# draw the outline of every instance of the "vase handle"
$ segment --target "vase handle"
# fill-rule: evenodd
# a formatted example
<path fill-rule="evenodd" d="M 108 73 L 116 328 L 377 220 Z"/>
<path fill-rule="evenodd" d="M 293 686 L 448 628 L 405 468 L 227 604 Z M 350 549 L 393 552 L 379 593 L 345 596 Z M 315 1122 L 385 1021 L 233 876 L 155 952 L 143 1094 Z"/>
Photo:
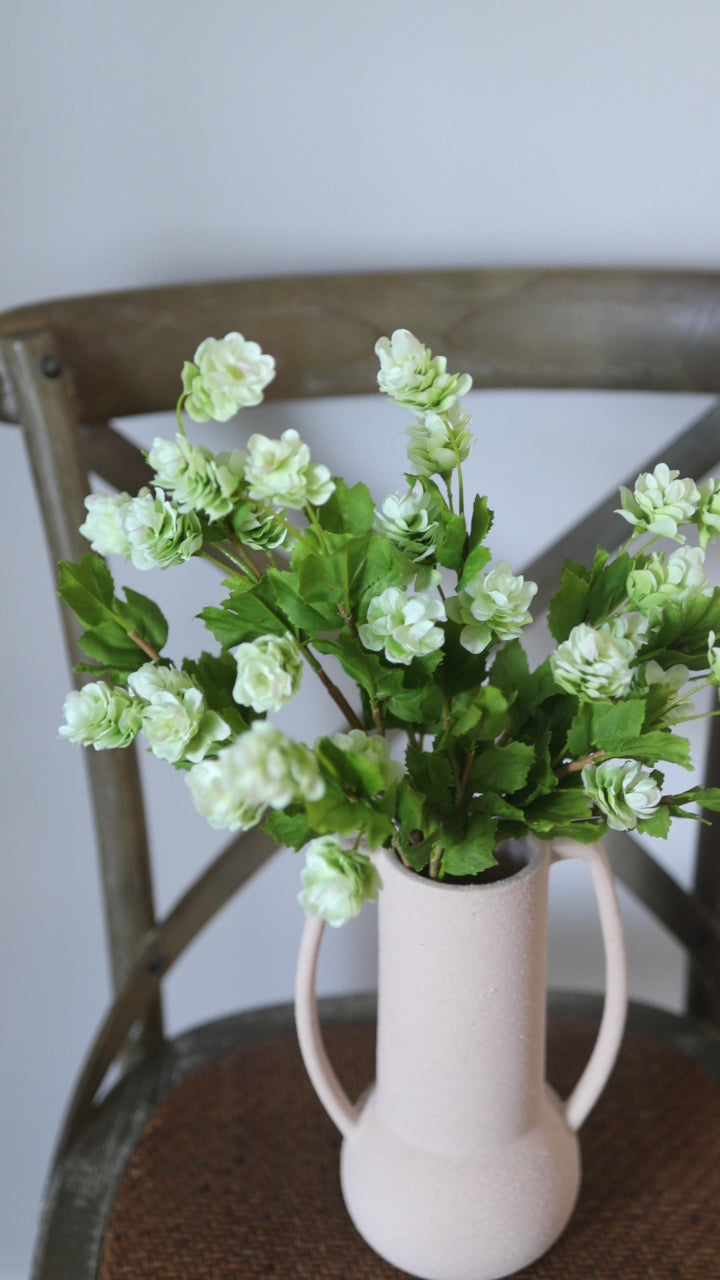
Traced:
<path fill-rule="evenodd" d="M 614 879 L 607 856 L 600 844 L 582 845 L 570 839 L 558 839 L 552 842 L 553 860 L 577 858 L 586 862 L 591 872 L 599 912 L 605 955 L 606 979 L 603 1013 L 597 1038 L 590 1058 L 581 1077 L 564 1106 L 567 1122 L 574 1131 L 579 1129 L 597 1101 L 613 1068 L 621 1043 L 626 1020 L 628 999 L 626 949 L 619 903 Z"/>
<path fill-rule="evenodd" d="M 318 958 L 325 927 L 324 921 L 315 917 L 309 917 L 304 925 L 297 965 L 295 999 L 295 1015 L 299 1045 L 307 1073 L 321 1103 L 343 1136 L 347 1137 L 358 1123 L 359 1113 L 351 1103 L 337 1078 L 328 1058 L 322 1036 L 317 1008 L 316 981 Z"/>

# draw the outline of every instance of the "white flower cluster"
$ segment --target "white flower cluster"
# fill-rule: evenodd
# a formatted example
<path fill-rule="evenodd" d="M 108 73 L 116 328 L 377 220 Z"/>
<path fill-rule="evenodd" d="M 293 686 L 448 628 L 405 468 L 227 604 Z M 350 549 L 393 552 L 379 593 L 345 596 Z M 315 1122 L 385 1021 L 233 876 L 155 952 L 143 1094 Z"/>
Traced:
<path fill-rule="evenodd" d="M 170 567 L 185 562 L 201 549 L 203 540 L 200 522 L 195 512 L 182 513 L 166 496 L 162 488 L 157 487 L 154 496 L 148 488 L 142 488 L 135 498 L 126 493 L 116 495 L 96 494 L 86 497 L 87 518 L 80 528 L 81 533 L 99 555 L 121 554 L 138 569 L 145 570 Z"/>
<path fill-rule="evenodd" d="M 141 708 L 141 727 L 155 756 L 174 764 L 184 760 L 196 763 L 203 759 L 214 744 L 225 741 L 230 735 L 231 729 L 218 714 L 208 708 L 204 694 L 189 675 L 172 667 L 148 662 L 128 677 L 128 686 L 139 701 Z"/>
<path fill-rule="evenodd" d="M 626 487 L 621 488 L 621 508 L 616 511 L 635 527 L 637 533 L 649 532 L 684 542 L 684 536 L 678 533 L 680 526 L 691 521 L 701 500 L 700 492 L 692 479 L 679 479 L 679 471 L 670 469 L 665 463 L 659 463 L 652 473 L 642 473 L 637 480 L 632 495 Z"/>
<path fill-rule="evenodd" d="M 81 690 L 71 692 L 66 698 L 63 709 L 65 723 L 59 728 L 59 735 L 73 744 L 100 750 L 126 747 L 136 738 L 141 726 L 141 708 L 123 688 L 111 686 L 101 681 L 86 683 Z"/>
<path fill-rule="evenodd" d="M 411 597 L 402 588 L 390 587 L 369 602 L 366 622 L 358 628 L 361 643 L 369 650 L 384 652 L 388 661 L 396 664 L 409 665 L 415 657 L 427 655 L 441 648 L 445 633 L 434 623 L 445 620 L 445 610 L 441 601 L 424 594 Z"/>
<path fill-rule="evenodd" d="M 283 432 L 279 440 L 273 440 L 261 434 L 253 434 L 248 441 L 248 454 L 245 476 L 251 498 L 280 508 L 301 509 L 308 503 L 315 506 L 325 505 L 334 491 L 335 485 L 326 466 L 311 463 L 309 447 L 301 440 L 297 431 L 289 429 Z"/>
<path fill-rule="evenodd" d="M 633 607 L 653 621 L 657 621 L 670 601 L 682 606 L 698 596 L 708 596 L 712 594 L 712 586 L 704 568 L 704 554 L 701 548 L 682 546 L 668 556 L 653 554 L 642 567 L 633 569 L 628 576 L 627 589 L 629 599 Z"/>
<path fill-rule="evenodd" d="M 452 375 L 447 372 L 445 357 L 435 357 L 408 329 L 395 330 L 390 339 L 383 337 L 374 346 L 380 362 L 378 387 L 397 403 L 415 411 L 418 416 L 409 428 L 410 441 L 408 455 L 418 474 L 428 476 L 436 474 L 446 477 L 468 457 L 473 443 L 473 436 L 468 430 L 470 416 L 461 409 L 458 400 L 471 390 L 472 380 L 469 374 Z"/>
<path fill-rule="evenodd" d="M 490 572 L 477 574 L 455 597 L 448 601 L 448 614 L 451 619 L 464 624 L 460 636 L 460 643 L 468 651 L 475 654 L 481 653 L 493 643 L 513 639 L 520 635 L 522 628 L 532 622 L 529 606 L 538 589 L 536 584 L 512 573 L 509 563 L 501 561 Z"/>
<path fill-rule="evenodd" d="M 148 454 L 148 462 L 155 472 L 157 484 L 172 495 L 179 512 L 203 512 L 212 520 L 221 519 L 232 510 L 241 492 L 245 468 L 245 454 L 239 449 L 215 455 L 205 446 L 192 444 L 184 435 L 178 434 L 173 442 L 156 437 Z"/>
<path fill-rule="evenodd" d="M 255 641 L 242 643 L 229 651 L 237 662 L 237 676 L 233 690 L 233 699 L 242 706 L 250 707 L 259 714 L 277 711 L 291 700 L 299 690 L 302 678 L 303 662 L 301 651 L 295 640 L 289 633 L 282 637 L 272 634 L 259 637 Z"/>
<path fill-rule="evenodd" d="M 587 765 L 582 772 L 583 786 L 589 798 L 605 816 L 611 829 L 618 830 L 632 830 L 636 828 L 638 821 L 650 819 L 657 810 L 662 800 L 662 792 L 654 775 L 635 760 L 620 761 L 610 760 L 597 765 Z"/>
<path fill-rule="evenodd" d="M 421 484 L 418 480 L 413 486 L 403 494 L 388 495 L 383 502 L 381 509 L 377 514 L 379 530 L 385 535 L 388 541 L 414 563 L 419 563 L 433 555 L 435 538 L 439 525 L 433 517 L 433 504 L 431 495 L 423 491 Z"/>
<path fill-rule="evenodd" d="M 259 719 L 234 743 L 220 751 L 216 759 L 201 761 L 187 775 L 187 782 L 196 810 L 216 829 L 246 830 L 256 825 L 268 807 L 279 811 L 297 799 L 318 800 L 324 795 L 325 787 L 316 758 L 308 747 L 293 742 L 277 728 Z"/>
<path fill-rule="evenodd" d="M 632 639 L 613 635 L 610 630 L 594 628 L 583 622 L 572 629 L 567 640 L 559 645 L 549 659 L 554 680 L 560 687 L 586 701 L 622 698 L 629 690 L 633 681 L 632 661 L 636 654 L 636 645 Z"/>
<path fill-rule="evenodd" d="M 408 457 L 419 475 L 428 476 L 436 474 L 446 477 L 470 456 L 474 440 L 472 433 L 468 428 L 472 418 L 456 402 L 444 413 L 433 411 L 415 419 L 408 427 L 409 440 Z"/>
<path fill-rule="evenodd" d="M 103 749 L 129 746 L 142 729 L 154 756 L 174 764 L 184 760 L 194 764 L 203 759 L 212 747 L 230 737 L 231 729 L 217 713 L 209 709 L 202 691 L 188 675 L 169 666 L 149 662 L 128 676 L 128 690 L 101 682 L 91 682 L 67 696 L 64 706 L 65 721 L 58 733 L 75 744 Z"/>
<path fill-rule="evenodd" d="M 333 836 L 323 836 L 310 841 L 306 848 L 306 864 L 301 876 L 303 887 L 299 900 L 307 914 L 320 917 L 333 927 L 338 927 L 358 915 L 365 901 L 375 901 L 381 886 L 381 880 L 376 868 L 367 855 L 356 850 L 345 849 Z"/>
<path fill-rule="evenodd" d="M 182 383 L 185 396 L 184 405 L 190 417 L 199 422 L 215 421 L 224 422 L 235 415 L 241 408 L 259 404 L 263 397 L 263 390 L 275 377 L 275 362 L 272 356 L 264 354 L 256 342 L 246 341 L 240 333 L 228 333 L 223 340 L 207 338 L 196 349 L 193 362 L 185 362 L 182 372 Z"/>

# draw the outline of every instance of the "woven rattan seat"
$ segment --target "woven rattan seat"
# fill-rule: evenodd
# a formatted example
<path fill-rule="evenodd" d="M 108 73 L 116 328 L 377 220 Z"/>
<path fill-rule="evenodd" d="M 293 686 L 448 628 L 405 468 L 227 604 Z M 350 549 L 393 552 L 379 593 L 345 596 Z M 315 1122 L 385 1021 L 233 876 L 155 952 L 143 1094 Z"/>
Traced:
<path fill-rule="evenodd" d="M 269 1276 L 314 1280 L 379 1280 L 400 1274 L 373 1254 L 351 1226 L 340 1195 L 338 1170 L 339 1136 L 317 1103 L 302 1066 L 294 1036 L 288 1033 L 235 1049 L 191 1075 L 173 1089 L 145 1127 L 123 1173 L 106 1229 L 99 1275 L 104 1280 L 256 1280 Z M 578 1208 L 565 1234 L 548 1255 L 520 1274 L 530 1280 L 569 1280 L 570 1276 L 621 1277 L 625 1280 L 706 1280 L 717 1275 L 718 1205 L 720 1201 L 720 1095 L 715 1081 L 672 1046 L 630 1029 L 611 1083 L 583 1131 L 584 1178 Z M 547 1075 L 561 1095 L 567 1094 L 588 1057 L 596 1029 L 592 1021 L 565 1012 L 550 1019 Z M 352 1096 L 358 1096 L 373 1076 L 374 1026 L 354 1022 L 328 1028 L 327 1041 L 334 1062 Z"/>
<path fill-rule="evenodd" d="M 397 1275 L 356 1236 L 339 1197 L 338 1137 L 304 1077 L 288 1007 L 244 1013 L 165 1041 L 160 994 L 163 977 L 197 934 L 274 849 L 258 830 L 230 842 L 162 920 L 156 919 L 143 805 L 134 751 L 88 753 L 116 994 L 78 1078 L 49 1176 L 32 1280 L 248 1280 L 270 1276 L 306 1280 L 376 1280 Z M 268 398 L 362 394 L 375 389 L 374 339 L 407 324 L 483 388 L 555 388 L 720 393 L 720 276 L 698 272 L 467 271 L 292 278 L 184 286 L 65 300 L 28 307 L 0 317 L 0 411 L 24 429 L 53 559 L 78 559 L 88 549 L 78 534 L 91 471 L 118 488 L 135 491 L 147 480 L 147 465 L 114 425 L 115 419 L 174 408 L 181 365 L 205 336 L 241 329 L 278 358 L 278 375 Z M 720 829 L 716 821 L 700 830 L 694 891 L 688 894 L 625 833 L 611 833 L 606 846 L 616 873 L 688 950 L 690 976 L 687 1016 L 634 1006 L 618 1067 L 582 1133 L 584 1176 L 577 1212 L 554 1250 L 521 1275 L 541 1280 L 720 1280 Z M 373 1001 L 348 998 L 323 1004 L 330 1056 L 350 1095 L 358 1095 L 373 1076 Z M 601 1011 L 596 997 L 551 997 L 548 1078 L 566 1095 L 587 1060 Z M 598 543 L 608 546 L 617 490 L 523 571 L 540 583 L 538 610 L 567 555 L 586 561 Z M 720 407 L 714 406 L 661 453 L 664 461 L 699 479 L 720 462 Z M 709 785 L 720 786 L 720 733 L 711 736 L 706 773 Z M 101 1102 L 102 1082 L 113 1063 L 121 1068 L 121 1080 Z M 77 662 L 77 632 L 65 617 L 69 654 Z"/>

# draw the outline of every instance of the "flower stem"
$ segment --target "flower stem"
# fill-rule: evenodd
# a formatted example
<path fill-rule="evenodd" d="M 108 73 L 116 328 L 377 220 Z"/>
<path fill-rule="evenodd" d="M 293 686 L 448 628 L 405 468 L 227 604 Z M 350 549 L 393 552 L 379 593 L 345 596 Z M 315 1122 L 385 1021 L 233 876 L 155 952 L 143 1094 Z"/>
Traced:
<path fill-rule="evenodd" d="M 347 720 L 353 728 L 364 729 L 363 723 L 354 711 L 339 688 L 334 683 L 310 649 L 307 643 L 301 643 L 300 646 L 309 664 Z"/>
<path fill-rule="evenodd" d="M 587 766 L 593 764 L 596 760 L 603 759 L 607 753 L 603 750 L 598 750 L 582 760 L 574 761 L 567 765 L 556 771 L 557 778 L 560 779 L 573 773 L 582 771 Z"/>
<path fill-rule="evenodd" d="M 156 662 L 160 660 L 160 655 L 140 634 L 135 631 L 128 631 L 128 636 L 152 661 Z"/>

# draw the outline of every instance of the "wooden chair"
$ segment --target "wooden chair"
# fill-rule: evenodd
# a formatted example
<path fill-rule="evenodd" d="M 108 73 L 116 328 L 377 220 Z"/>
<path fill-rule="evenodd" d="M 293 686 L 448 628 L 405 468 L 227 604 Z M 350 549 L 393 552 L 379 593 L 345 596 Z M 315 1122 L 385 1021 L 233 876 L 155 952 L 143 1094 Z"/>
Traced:
<path fill-rule="evenodd" d="M 48 1183 L 33 1280 L 260 1277 L 391 1277 L 395 1272 L 370 1254 L 346 1220 L 337 1185 L 337 1140 L 303 1078 L 286 1007 L 248 1013 L 164 1041 L 160 981 L 201 928 L 273 851 L 269 838 L 255 831 L 231 842 L 161 921 L 155 918 L 140 779 L 133 751 L 88 753 L 116 996 L 88 1056 L 64 1124 Z M 2 419 L 23 426 L 53 558 L 77 559 L 88 548 L 78 533 L 91 471 L 118 488 L 134 491 L 147 480 L 147 464 L 111 424 L 116 418 L 174 408 L 179 370 L 203 337 L 239 329 L 276 356 L 279 370 L 268 397 L 291 398 L 372 392 L 375 388 L 374 340 L 400 326 L 410 327 L 483 388 L 580 388 L 720 393 L 720 275 L 654 272 L 466 270 L 245 280 L 75 298 L 26 307 L 0 317 Z M 606 1094 L 582 1133 L 587 1175 L 575 1219 L 553 1251 L 523 1275 L 538 1277 L 710 1277 L 720 1275 L 720 862 L 717 825 L 701 827 L 694 892 L 687 895 L 627 834 L 614 834 L 606 841 L 616 872 L 688 949 L 691 975 L 686 1016 L 633 1005 L 624 1050 Z M 359 1092 L 372 1074 L 372 1000 L 325 1001 L 329 1047 L 348 1088 Z M 588 1053 L 599 1008 L 597 998 L 551 997 L 550 1078 L 566 1091 Z M 543 603 L 566 555 L 582 560 L 621 529 L 609 517 L 618 500 L 615 493 L 524 571 L 540 582 Z M 720 460 L 720 408 L 714 407 L 663 452 L 663 460 L 698 479 Z M 110 1065 L 124 1062 L 122 1080 L 100 1104 L 95 1099 Z M 706 770 L 716 786 L 720 775 L 720 736 L 713 731 Z M 75 623 L 65 616 L 69 656 L 78 659 Z"/>

